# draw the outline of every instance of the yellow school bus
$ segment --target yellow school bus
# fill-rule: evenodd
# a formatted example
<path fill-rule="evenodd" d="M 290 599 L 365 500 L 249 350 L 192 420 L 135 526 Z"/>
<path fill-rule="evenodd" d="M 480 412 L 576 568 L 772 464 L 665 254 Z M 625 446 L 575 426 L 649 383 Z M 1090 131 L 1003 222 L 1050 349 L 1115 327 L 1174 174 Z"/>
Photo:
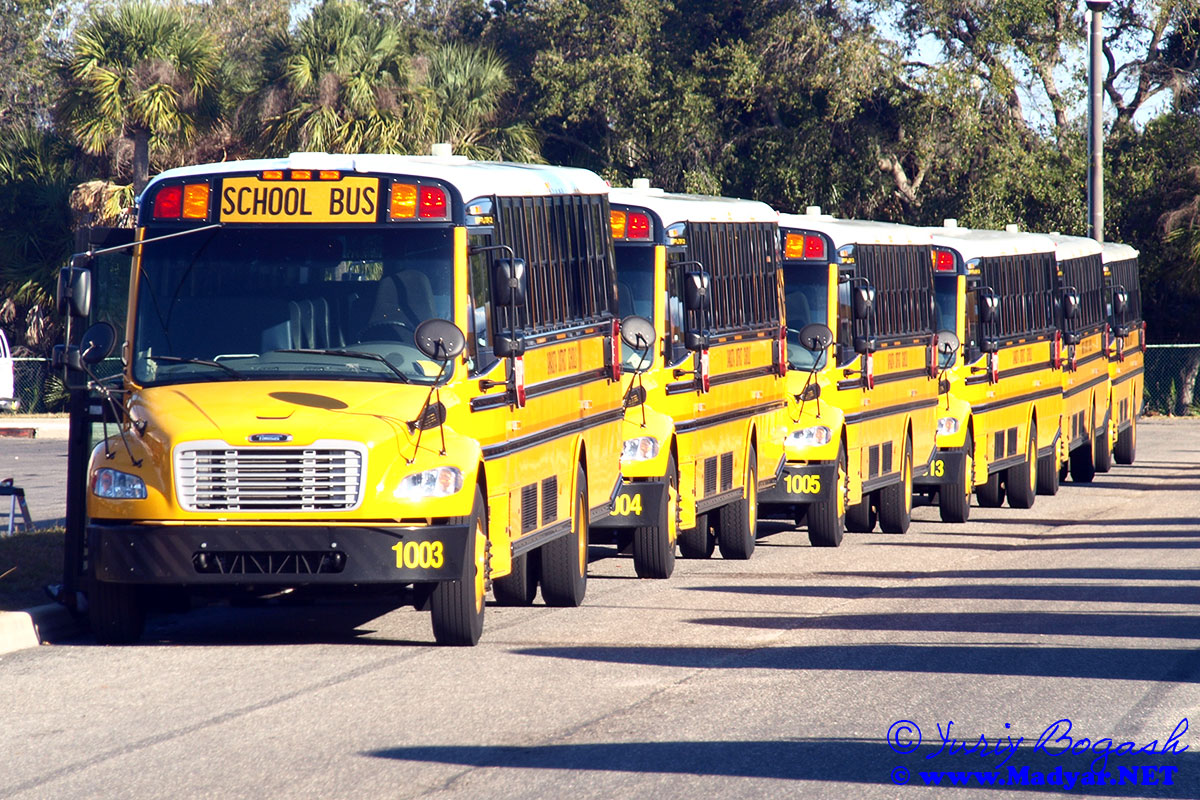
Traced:
<path fill-rule="evenodd" d="M 933 230 L 933 269 L 939 330 L 953 331 L 959 347 L 952 353 L 942 352 L 944 374 L 937 414 L 937 448 L 925 486 L 936 491 L 942 520 L 960 523 L 968 519 L 973 489 L 981 506 L 998 508 L 1006 499 L 1015 508 L 1031 508 L 1038 492 L 1057 491 L 1058 469 L 1066 451 L 1060 432 L 1062 380 L 1057 364 L 1055 306 L 1057 271 L 1054 242 L 1047 237 L 1013 230 L 999 231 L 961 229 L 953 219 Z"/>
<path fill-rule="evenodd" d="M 905 533 L 910 525 L 914 482 L 927 472 L 934 444 L 937 391 L 930 234 L 926 230 L 895 224 L 836 219 L 811 207 L 805 215 L 780 214 L 780 226 L 788 336 L 790 414 L 784 474 L 773 492 L 763 494 L 763 502 L 793 506 L 797 520 L 806 519 L 810 542 L 815 546 L 838 546 L 845 530 L 867 532 L 879 525 L 884 532 Z"/>
<path fill-rule="evenodd" d="M 116 336 L 127 367 L 116 384 L 98 387 L 118 426 L 86 458 L 86 507 L 67 532 L 100 641 L 134 641 L 142 631 L 147 587 L 171 586 L 253 597 L 345 587 L 384 589 L 430 612 L 437 642 L 471 645 L 480 638 L 488 587 L 502 603 L 532 603 L 538 584 L 548 605 L 578 606 L 586 591 L 589 522 L 607 515 L 618 483 L 623 408 L 607 184 L 589 171 L 537 165 L 472 162 L 464 158 L 299 153 L 286 158 L 195 166 L 167 171 L 150 182 L 141 199 L 124 329 Z M 64 305 L 84 319 L 93 259 L 84 254 L 63 274 Z M 64 354 L 74 376 L 104 350 L 104 323 Z"/>
<path fill-rule="evenodd" d="M 615 531 L 619 542 L 630 537 L 636 571 L 640 576 L 664 578 L 672 573 L 677 542 L 684 557 L 708 557 L 717 546 L 726 559 L 747 559 L 756 547 L 758 494 L 774 485 L 783 459 L 785 382 L 782 350 L 783 309 L 779 291 L 776 212 L 763 203 L 729 198 L 673 194 L 646 187 L 611 190 L 611 230 L 616 252 L 617 291 L 622 319 L 635 315 L 653 324 L 640 346 L 626 345 L 623 359 L 629 406 L 625 415 L 621 467 L 624 481 L 610 517 L 593 528 Z"/>
<path fill-rule="evenodd" d="M 1108 356 L 1111 387 L 1110 416 L 1114 458 L 1118 464 L 1128 465 L 1134 462 L 1136 454 L 1137 419 L 1141 412 L 1144 382 L 1144 357 L 1146 341 L 1146 328 L 1143 319 L 1138 267 L 1138 251 L 1128 245 L 1117 243 L 1104 243 L 1103 254 L 1108 319 L 1111 332 L 1109 339 Z"/>
<path fill-rule="evenodd" d="M 1103 245 L 1093 239 L 1051 234 L 1056 246 L 1057 276 L 1055 311 L 1057 328 L 1055 361 L 1061 369 L 1063 393 L 1062 432 L 1069 454 L 1059 471 L 1060 479 L 1068 472 L 1075 482 L 1091 482 L 1097 472 L 1107 472 L 1111 467 L 1111 419 L 1108 341 L 1110 334 L 1102 256 Z"/>

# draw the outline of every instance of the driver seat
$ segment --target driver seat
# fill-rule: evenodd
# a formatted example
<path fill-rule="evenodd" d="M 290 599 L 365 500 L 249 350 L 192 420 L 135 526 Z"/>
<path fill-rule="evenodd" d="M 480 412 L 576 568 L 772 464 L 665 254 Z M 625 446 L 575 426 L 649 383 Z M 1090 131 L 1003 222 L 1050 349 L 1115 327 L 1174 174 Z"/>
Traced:
<path fill-rule="evenodd" d="M 418 270 L 405 270 L 381 279 L 376 295 L 373 309 L 367 320 L 364 330 L 377 325 L 400 324 L 412 331 L 422 322 L 435 316 L 432 288 L 428 277 Z"/>

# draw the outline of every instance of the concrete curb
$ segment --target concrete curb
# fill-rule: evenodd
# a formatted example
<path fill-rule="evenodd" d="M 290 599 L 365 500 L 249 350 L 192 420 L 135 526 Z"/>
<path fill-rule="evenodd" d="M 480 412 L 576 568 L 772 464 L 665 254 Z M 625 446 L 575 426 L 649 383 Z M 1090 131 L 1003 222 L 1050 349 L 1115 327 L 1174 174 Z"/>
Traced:
<path fill-rule="evenodd" d="M 74 637 L 82 634 L 86 628 L 85 623 L 71 614 L 66 607 L 58 604 L 47 604 L 20 611 L 0 611 L 0 655 L 38 646 L 44 642 L 51 642 Z"/>

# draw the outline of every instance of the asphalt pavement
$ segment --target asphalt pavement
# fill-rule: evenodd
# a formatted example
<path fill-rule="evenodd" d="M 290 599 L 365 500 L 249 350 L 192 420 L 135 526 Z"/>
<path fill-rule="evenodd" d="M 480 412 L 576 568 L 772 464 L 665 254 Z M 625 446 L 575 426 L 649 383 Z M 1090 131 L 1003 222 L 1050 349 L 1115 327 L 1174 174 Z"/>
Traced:
<path fill-rule="evenodd" d="M 0 797 L 347 797 L 434 798 L 787 797 L 818 798 L 969 797 L 1200 797 L 1200 542 L 1200 423 L 1146 421 L 1140 427 L 1138 463 L 1039 499 L 1030 511 L 973 508 L 967 525 L 942 525 L 934 508 L 920 508 L 908 535 L 850 535 L 839 549 L 811 549 L 803 532 L 770 522 L 751 561 L 679 561 L 670 581 L 638 580 L 630 559 L 594 546 L 587 600 L 580 609 L 489 607 L 482 644 L 466 649 L 432 647 L 427 614 L 379 603 L 211 607 L 154 618 L 143 645 L 101 648 L 84 638 L 0 656 Z"/>

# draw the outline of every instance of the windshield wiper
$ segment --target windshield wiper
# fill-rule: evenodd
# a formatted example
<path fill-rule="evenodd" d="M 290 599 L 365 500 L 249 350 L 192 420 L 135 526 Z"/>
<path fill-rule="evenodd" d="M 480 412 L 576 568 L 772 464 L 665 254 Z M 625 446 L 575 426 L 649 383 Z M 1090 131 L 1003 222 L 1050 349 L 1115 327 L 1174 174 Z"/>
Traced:
<path fill-rule="evenodd" d="M 364 359 L 377 361 L 385 365 L 402 383 L 412 383 L 408 377 L 384 357 L 378 354 L 360 351 L 340 349 L 315 349 L 304 348 L 300 349 L 284 349 L 273 351 L 281 353 L 311 354 L 333 356 L 339 356 Z"/>
<path fill-rule="evenodd" d="M 246 380 L 246 375 L 235 370 L 227 365 L 217 361 L 185 357 L 181 357 L 165 355 L 147 356 L 150 361 L 161 362 L 191 364 L 196 364 L 213 367 L 220 369 L 239 380 Z"/>

